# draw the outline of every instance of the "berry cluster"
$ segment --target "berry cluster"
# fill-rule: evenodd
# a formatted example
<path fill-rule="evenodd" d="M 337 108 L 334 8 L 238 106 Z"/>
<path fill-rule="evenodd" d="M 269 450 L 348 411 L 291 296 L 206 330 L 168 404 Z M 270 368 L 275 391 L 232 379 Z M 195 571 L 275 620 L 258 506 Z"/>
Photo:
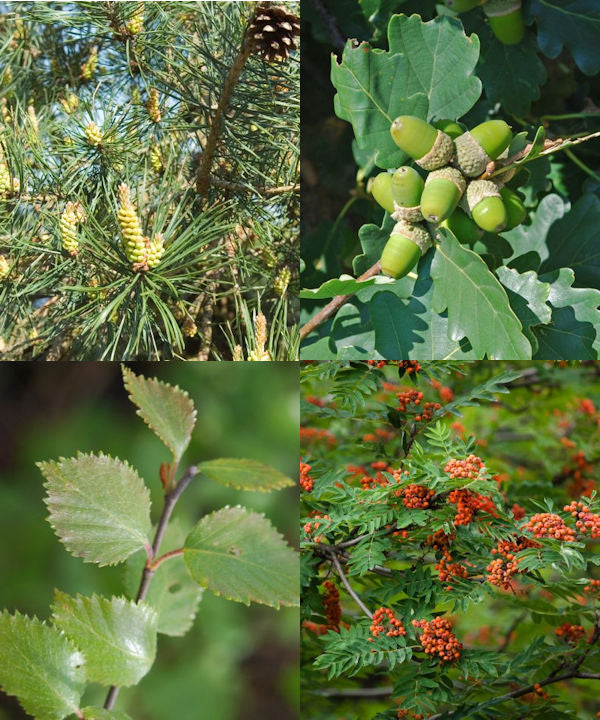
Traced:
<path fill-rule="evenodd" d="M 372 622 L 370 627 L 370 631 L 373 637 L 377 637 L 382 633 L 389 637 L 406 636 L 406 631 L 401 620 L 397 619 L 391 609 L 384 607 L 379 607 L 374 613 L 372 617 Z M 374 641 L 370 637 L 369 641 Z"/>
<path fill-rule="evenodd" d="M 562 470 L 563 476 L 569 481 L 566 487 L 568 494 L 572 497 L 590 496 L 596 486 L 595 480 L 591 474 L 595 466 L 588 461 L 582 451 L 577 451 L 572 455 L 571 464 L 565 466 Z M 568 438 L 562 438 L 563 442 Z M 575 444 L 571 443 L 572 447 Z"/>
<path fill-rule="evenodd" d="M 407 719 L 416 720 L 423 720 L 424 718 L 423 714 L 414 712 L 407 709 L 399 709 L 397 712 L 397 716 L 398 720 L 403 720 Z"/>
<path fill-rule="evenodd" d="M 413 483 L 407 486 L 402 490 L 403 494 L 402 501 L 405 506 L 410 509 L 426 509 L 430 507 L 430 503 L 435 494 L 434 491 L 429 489 L 425 486 Z"/>
<path fill-rule="evenodd" d="M 377 428 L 374 433 L 368 433 L 363 435 L 362 439 L 365 443 L 369 442 L 373 443 L 380 442 L 386 442 L 394 438 L 395 433 L 391 431 L 381 428 Z"/>
<path fill-rule="evenodd" d="M 442 400 L 447 403 L 452 401 L 454 397 L 454 391 L 449 387 L 445 386 L 439 381 L 432 379 L 431 383 L 434 389 L 437 390 Z"/>
<path fill-rule="evenodd" d="M 522 537 L 518 537 L 514 542 L 510 541 L 499 541 L 497 548 L 492 549 L 492 554 L 501 556 L 492 561 L 486 568 L 488 574 L 487 579 L 491 584 L 506 590 L 513 589 L 513 576 L 519 572 L 518 567 L 518 560 L 515 559 L 515 554 L 529 547 L 539 547 L 539 543 L 528 538 Z"/>
<path fill-rule="evenodd" d="M 559 515 L 552 513 L 540 513 L 532 516 L 530 520 L 522 528 L 528 530 L 536 537 L 548 537 L 563 541 L 571 542 L 576 540 L 575 531 L 567 526 L 564 521 Z"/>
<path fill-rule="evenodd" d="M 300 484 L 305 492 L 311 492 L 314 486 L 314 482 L 313 478 L 309 474 L 312 468 L 313 467 L 306 463 L 300 463 Z"/>
<path fill-rule="evenodd" d="M 457 513 L 454 519 L 454 526 L 468 525 L 472 521 L 475 514 L 480 511 L 496 516 L 496 507 L 490 498 L 481 495 L 465 489 L 455 489 L 448 494 L 448 501 L 452 504 L 456 504 L 457 508 Z"/>
<path fill-rule="evenodd" d="M 341 618 L 341 609 L 339 592 L 335 585 L 332 581 L 328 580 L 323 583 L 326 593 L 323 601 L 326 611 L 327 625 L 332 629 L 338 629 Z"/>
<path fill-rule="evenodd" d="M 588 584 L 584 588 L 584 592 L 589 593 L 595 593 L 600 598 L 600 580 L 593 580 L 589 579 Z"/>
<path fill-rule="evenodd" d="M 584 628 L 580 625 L 573 625 L 567 622 L 556 629 L 555 633 L 557 637 L 561 638 L 567 642 L 575 644 L 584 637 L 585 633 Z"/>
<path fill-rule="evenodd" d="M 420 640 L 422 646 L 426 654 L 431 655 L 437 655 L 442 661 L 449 662 L 455 662 L 460 656 L 463 646 L 452 632 L 450 621 L 438 615 L 430 622 L 423 620 L 413 620 L 412 625 L 423 630 Z"/>
<path fill-rule="evenodd" d="M 453 459 L 448 461 L 444 468 L 444 472 L 448 473 L 451 478 L 476 479 L 479 475 L 480 471 L 486 466 L 482 459 L 472 454 L 463 460 Z"/>
<path fill-rule="evenodd" d="M 420 405 L 423 398 L 423 393 L 413 389 L 403 391 L 396 393 L 399 404 L 397 409 L 401 412 L 406 412 L 407 408 L 411 405 L 417 406 Z"/>
<path fill-rule="evenodd" d="M 333 434 L 327 430 L 323 429 L 304 427 L 300 427 L 300 439 L 302 444 L 314 444 L 322 441 L 331 446 L 336 445 L 336 440 Z"/>
<path fill-rule="evenodd" d="M 380 361 L 376 360 L 368 360 L 367 364 L 374 366 L 378 369 L 380 369 L 386 366 L 397 365 L 400 375 L 405 373 L 409 375 L 414 373 L 418 373 L 421 369 L 421 364 L 417 361 L 410 360 L 398 361 L 388 361 L 384 360 Z"/>
<path fill-rule="evenodd" d="M 440 582 L 445 583 L 451 583 L 446 586 L 446 591 L 452 590 L 452 586 L 451 584 L 454 578 L 461 578 L 466 579 L 468 576 L 468 572 L 467 568 L 459 563 L 450 562 L 452 559 L 449 554 L 443 557 L 435 566 Z"/>
<path fill-rule="evenodd" d="M 360 483 L 363 490 L 373 489 L 378 486 L 383 487 L 390 485 L 389 481 L 383 474 L 384 471 L 391 474 L 393 472 L 393 468 L 384 461 L 376 461 L 371 463 L 371 468 L 376 472 L 374 476 L 367 474 L 362 475 L 360 478 Z"/>
<path fill-rule="evenodd" d="M 590 512 L 588 507 L 582 502 L 573 501 L 573 502 L 563 507 L 564 511 L 571 513 L 572 517 L 576 519 L 576 527 L 582 535 L 590 535 L 591 539 L 596 539 L 600 538 L 600 515 Z"/>
<path fill-rule="evenodd" d="M 329 515 L 321 513 L 317 511 L 311 511 L 310 516 L 314 519 L 305 524 L 303 529 L 307 536 L 311 537 L 315 543 L 320 543 L 323 539 L 323 535 L 316 535 L 316 533 L 322 524 L 328 525 L 331 518 Z"/>

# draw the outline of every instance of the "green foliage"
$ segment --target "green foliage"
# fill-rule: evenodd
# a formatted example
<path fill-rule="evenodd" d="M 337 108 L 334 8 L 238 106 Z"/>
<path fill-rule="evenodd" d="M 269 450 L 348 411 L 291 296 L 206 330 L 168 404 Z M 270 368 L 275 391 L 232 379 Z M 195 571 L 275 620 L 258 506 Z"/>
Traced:
<path fill-rule="evenodd" d="M 264 517 L 239 507 L 226 508 L 206 516 L 197 524 L 185 541 L 184 558 L 192 577 L 200 584 L 218 595 L 247 604 L 257 602 L 278 608 L 282 605 L 292 606 L 298 604 L 298 558 L 296 554 Z"/>
<path fill-rule="evenodd" d="M 269 62 L 255 52 L 246 52 L 245 35 L 256 4 L 242 1 L 216 7 L 209 3 L 71 3 L 3 2 L 0 30 L 0 254 L 8 269 L 0 283 L 0 350 L 10 359 L 79 360 L 159 359 L 231 359 L 230 334 L 238 344 L 250 328 L 239 307 L 248 306 L 251 314 L 260 308 L 275 328 L 272 357 L 295 360 L 297 269 L 299 142 L 299 54 Z M 128 239 L 137 238 L 141 259 L 127 251 L 124 212 L 132 223 Z M 119 188 L 124 185 L 130 189 L 131 204 L 124 208 Z M 286 8 L 297 13 L 298 3 L 287 2 Z"/>
<path fill-rule="evenodd" d="M 121 597 L 108 599 L 96 596 L 88 597 L 79 596 L 73 597 L 57 590 L 52 608 L 53 621 L 85 656 L 85 667 L 88 680 L 105 685 L 127 686 L 137 684 L 150 669 L 155 659 L 157 616 L 156 612 L 145 603 L 136 603 Z"/>
<path fill-rule="evenodd" d="M 391 720 L 423 714 L 436 720 L 461 718 L 586 717 L 596 713 L 600 661 L 599 568 L 600 505 L 596 489 L 600 481 L 597 430 L 600 414 L 599 363 L 435 362 L 384 361 L 370 364 L 356 362 L 306 366 L 301 373 L 304 477 L 301 502 L 303 707 L 307 717 L 331 720 L 347 715 L 359 720 Z M 440 659 L 425 643 L 426 631 L 414 625 L 424 621 L 430 628 L 435 619 L 450 622 L 440 643 L 451 637 L 461 644 L 458 658 L 451 662 Z M 333 391 L 341 374 L 347 396 L 366 386 L 365 375 L 373 387 L 351 414 L 342 411 Z M 374 613 L 386 607 L 404 627 L 400 635 L 377 631 Z M 533 530 L 535 515 L 569 530 L 571 538 Z M 579 520 L 566 505 L 574 501 L 581 503 Z"/>
<path fill-rule="evenodd" d="M 0 682 L 6 693 L 17 697 L 26 712 L 43 720 L 60 720 L 76 710 L 85 686 L 86 673 L 83 656 L 57 629 L 42 622 L 17 613 L 13 615 L 3 612 L 0 616 L 0 642 L 2 649 L 0 656 Z"/>
<path fill-rule="evenodd" d="M 197 465 L 198 472 L 208 478 L 226 486 L 230 486 L 240 490 L 246 490 L 267 491 L 289 487 L 295 484 L 292 480 L 275 469 L 256 461 L 231 458 L 225 458 L 216 460 L 206 461 Z"/>

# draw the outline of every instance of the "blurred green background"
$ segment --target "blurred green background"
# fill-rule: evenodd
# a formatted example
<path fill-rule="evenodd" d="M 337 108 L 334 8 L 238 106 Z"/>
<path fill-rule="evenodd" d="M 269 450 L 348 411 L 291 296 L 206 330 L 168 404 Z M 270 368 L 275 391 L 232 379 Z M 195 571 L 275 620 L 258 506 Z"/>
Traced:
<path fill-rule="evenodd" d="M 0 538 L 0 607 L 46 618 L 55 587 L 69 593 L 123 594 L 123 566 L 100 568 L 70 556 L 47 523 L 42 478 L 34 462 L 82 452 L 102 451 L 128 460 L 142 474 L 152 493 L 154 521 L 160 511 L 162 490 L 158 476 L 159 463 L 169 459 L 168 451 L 138 417 L 123 387 L 118 363 L 3 363 L 0 367 Z M 256 605 L 249 608 L 205 592 L 192 630 L 183 639 L 159 635 L 157 662 L 137 687 L 122 690 L 115 708 L 129 712 L 134 720 L 267 720 L 299 719 L 298 610 L 293 608 L 272 609 Z M 298 473 L 299 445 L 298 365 L 291 363 L 129 363 L 132 370 L 181 386 L 195 402 L 199 418 L 184 463 L 219 457 L 247 457 L 267 463 L 295 479 Z M 297 546 L 298 501 L 296 487 L 273 493 L 240 492 L 205 480 L 192 484 L 180 501 L 174 514 L 190 527 L 204 514 L 227 504 L 240 504 L 264 513 L 293 546 Z M 14 699 L 0 693 L 0 720 L 27 718 Z M 107 690 L 92 684 L 86 693 L 84 704 L 102 704 Z"/>

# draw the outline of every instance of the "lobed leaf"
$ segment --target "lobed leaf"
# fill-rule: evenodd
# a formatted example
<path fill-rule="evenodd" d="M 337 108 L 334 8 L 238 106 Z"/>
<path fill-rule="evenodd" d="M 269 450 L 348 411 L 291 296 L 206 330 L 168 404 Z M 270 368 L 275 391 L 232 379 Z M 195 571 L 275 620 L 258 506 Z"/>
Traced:
<path fill-rule="evenodd" d="M 0 684 L 6 694 L 16 696 L 25 711 L 39 720 L 60 720 L 77 711 L 86 683 L 86 675 L 83 656 L 60 631 L 35 618 L 31 618 L 17 613 L 13 615 L 3 611 L 0 615 Z"/>
<path fill-rule="evenodd" d="M 233 487 L 239 490 L 248 490 L 267 491 L 280 489 L 296 485 L 294 481 L 276 469 L 254 460 L 244 459 L 233 459 L 223 458 L 204 462 L 197 465 L 198 472 L 223 485 Z"/>
<path fill-rule="evenodd" d="M 149 492 L 136 471 L 123 461 L 101 454 L 79 454 L 74 458 L 37 463 L 46 480 L 47 496 L 44 501 L 50 513 L 48 520 L 58 536 L 72 554 L 85 560 L 103 565 L 119 563 L 138 550 L 150 545 L 149 534 L 151 526 Z"/>
<path fill-rule="evenodd" d="M 75 598 L 57 590 L 52 608 L 54 624 L 62 630 L 81 650 L 86 660 L 87 677 L 92 681 L 107 685 L 129 686 L 137 683 L 151 668 L 156 654 L 157 612 L 147 604 L 134 602 L 121 597 L 106 598 L 97 596 L 85 597 L 78 594 Z"/>
<path fill-rule="evenodd" d="M 253 601 L 277 608 L 281 605 L 294 606 L 299 605 L 299 561 L 297 553 L 287 545 L 282 537 L 263 516 L 238 506 L 224 508 L 202 518 L 186 539 L 184 550 L 184 558 L 190 573 L 197 583 L 218 595 L 247 604 Z"/>
<path fill-rule="evenodd" d="M 157 380 L 135 375 L 129 368 L 122 366 L 123 377 L 125 386 L 133 403 L 138 407 L 137 413 L 161 440 L 172 452 L 177 465 L 189 444 L 196 419 L 196 412 L 193 403 L 188 394 L 177 387 Z"/>

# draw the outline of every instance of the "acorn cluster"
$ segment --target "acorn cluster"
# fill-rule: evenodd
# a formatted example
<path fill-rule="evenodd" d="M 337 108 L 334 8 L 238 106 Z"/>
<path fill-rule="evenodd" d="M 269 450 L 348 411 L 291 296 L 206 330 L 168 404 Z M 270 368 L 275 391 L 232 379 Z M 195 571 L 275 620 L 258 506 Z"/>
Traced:
<path fill-rule="evenodd" d="M 420 640 L 422 646 L 426 654 L 431 655 L 437 655 L 442 661 L 449 662 L 455 662 L 460 656 L 463 646 L 452 632 L 450 621 L 438 615 L 430 622 L 423 620 L 413 620 L 412 625 L 423 630 Z"/>
<path fill-rule="evenodd" d="M 309 474 L 312 468 L 310 464 L 304 463 L 300 463 L 300 484 L 304 491 L 308 492 L 312 491 L 314 486 L 314 482 L 313 478 Z"/>
<path fill-rule="evenodd" d="M 394 141 L 427 175 L 408 165 L 398 168 L 394 173 L 382 172 L 372 179 L 368 188 L 376 201 L 391 214 L 396 223 L 381 255 L 381 267 L 384 274 L 397 279 L 407 274 L 432 244 L 432 235 L 438 227 L 448 228 L 462 243 L 474 244 L 485 232 L 496 233 L 514 228 L 525 220 L 526 212 L 521 198 L 503 184 L 515 175 L 510 170 L 494 179 L 482 179 L 488 164 L 506 154 L 512 139 L 511 129 L 502 119 L 489 120 L 469 130 L 455 121 L 441 120 L 432 125 L 417 116 L 404 115 L 395 118 L 390 131 Z"/>
<path fill-rule="evenodd" d="M 530 531 L 536 538 L 547 537 L 568 542 L 572 542 L 576 540 L 575 531 L 566 525 L 564 521 L 559 515 L 552 513 L 539 513 L 532 516 L 530 520 L 522 527 Z"/>
<path fill-rule="evenodd" d="M 390 637 L 402 636 L 406 635 L 406 631 L 401 620 L 397 619 L 391 609 L 385 607 L 381 607 L 374 612 L 372 618 L 372 622 L 370 627 L 370 631 L 373 637 L 378 637 L 381 633 Z M 372 642 L 372 638 L 368 638 Z"/>
<path fill-rule="evenodd" d="M 491 30 L 499 41 L 505 45 L 511 45 L 519 43 L 523 38 L 525 31 L 525 27 L 521 7 L 521 0 L 444 0 L 447 7 L 459 13 L 466 12 L 480 6 L 488 19 Z"/>

